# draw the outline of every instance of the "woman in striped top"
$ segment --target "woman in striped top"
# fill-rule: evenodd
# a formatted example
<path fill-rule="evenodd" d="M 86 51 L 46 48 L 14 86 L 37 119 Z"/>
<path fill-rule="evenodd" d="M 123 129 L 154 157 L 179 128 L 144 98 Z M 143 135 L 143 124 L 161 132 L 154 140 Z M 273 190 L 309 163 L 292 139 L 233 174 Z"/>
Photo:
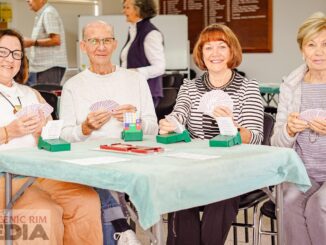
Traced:
<path fill-rule="evenodd" d="M 306 64 L 301 66 L 291 73 L 284 81 L 281 86 L 277 117 L 273 136 L 271 140 L 273 146 L 293 147 L 304 162 L 306 168 L 311 181 L 312 187 L 305 193 L 300 192 L 295 185 L 287 184 L 284 187 L 284 224 L 287 240 L 285 244 L 290 245 L 310 245 L 325 244 L 326 240 L 326 139 L 326 115 L 321 113 L 316 116 L 310 116 L 310 119 L 301 117 L 300 113 L 310 109 L 321 109 L 326 110 L 326 16 L 321 13 L 317 13 L 309 18 L 303 23 L 298 32 L 297 41 Z"/>
<path fill-rule="evenodd" d="M 209 139 L 219 134 L 219 128 L 214 118 L 220 117 L 231 117 L 236 127 L 238 127 L 243 143 L 260 144 L 263 137 L 263 107 L 257 81 L 249 80 L 232 70 L 241 63 L 242 57 L 241 47 L 237 38 L 233 32 L 226 26 L 221 24 L 214 24 L 205 28 L 200 35 L 193 52 L 195 63 L 201 69 L 207 71 L 200 77 L 193 80 L 185 80 L 179 92 L 176 104 L 173 111 L 170 115 L 174 117 L 188 129 L 192 138 Z M 179 245 L 196 245 L 202 244 L 209 245 L 221 245 L 225 242 L 227 235 L 232 223 L 235 219 L 238 211 L 239 197 L 235 197 L 230 199 L 210 204 L 204 206 L 204 212 L 201 223 L 199 217 L 199 207 L 178 211 L 169 215 L 169 224 L 167 245 Z M 213 117 L 204 114 L 198 110 L 199 103 L 202 96 L 207 92 L 219 89 L 229 94 L 233 101 L 233 113 L 229 108 L 222 106 L 214 108 Z M 173 131 L 175 127 L 164 118 L 159 122 L 160 134 L 164 134 Z"/>

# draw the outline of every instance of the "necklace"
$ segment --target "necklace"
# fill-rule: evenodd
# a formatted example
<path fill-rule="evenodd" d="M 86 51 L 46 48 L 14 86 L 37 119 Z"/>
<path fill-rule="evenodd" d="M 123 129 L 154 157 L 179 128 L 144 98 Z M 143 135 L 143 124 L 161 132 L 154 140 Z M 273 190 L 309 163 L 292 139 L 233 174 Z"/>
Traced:
<path fill-rule="evenodd" d="M 232 70 L 231 73 L 231 78 L 223 85 L 218 87 L 212 84 L 212 82 L 210 81 L 208 72 L 205 73 L 203 77 L 204 83 L 207 87 L 207 88 L 211 90 L 218 89 L 224 90 L 227 86 L 228 87 L 233 80 L 235 74 Z M 223 76 L 225 80 L 227 74 Z"/>
<path fill-rule="evenodd" d="M 13 112 L 14 114 L 18 112 L 18 111 L 22 109 L 22 106 L 21 101 L 18 95 L 17 98 L 20 104 L 19 105 L 15 105 L 1 92 L 0 91 L 0 95 L 9 102 L 9 103 L 13 108 Z"/>

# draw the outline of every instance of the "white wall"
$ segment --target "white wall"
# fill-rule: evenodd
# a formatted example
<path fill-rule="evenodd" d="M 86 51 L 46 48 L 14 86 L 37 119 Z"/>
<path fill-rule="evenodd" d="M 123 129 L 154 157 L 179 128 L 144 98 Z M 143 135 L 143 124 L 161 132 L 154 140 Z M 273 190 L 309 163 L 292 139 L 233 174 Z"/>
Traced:
<path fill-rule="evenodd" d="M 263 82 L 281 82 L 281 78 L 292 70 L 297 66 L 302 63 L 301 55 L 296 42 L 296 34 L 298 27 L 308 16 L 317 11 L 321 11 L 326 13 L 326 0 L 273 0 L 273 53 L 249 53 L 244 54 L 242 66 L 241 64 L 240 69 L 247 73 L 247 77 L 255 78 Z M 53 4 L 58 10 L 63 19 L 64 24 L 66 29 L 68 52 L 69 67 L 72 68 L 76 67 L 76 44 L 78 27 L 77 22 L 77 18 L 78 14 L 83 15 L 90 15 L 94 12 L 92 5 L 71 3 L 61 3 L 55 2 Z M 25 0 L 6 0 L 13 5 L 13 21 L 10 26 L 14 27 L 22 32 L 24 35 L 29 36 L 31 33 L 34 17 L 34 13 L 28 10 Z M 109 14 L 121 14 L 122 10 L 122 0 L 100 0 L 102 8 L 100 14 L 106 15 Z"/>

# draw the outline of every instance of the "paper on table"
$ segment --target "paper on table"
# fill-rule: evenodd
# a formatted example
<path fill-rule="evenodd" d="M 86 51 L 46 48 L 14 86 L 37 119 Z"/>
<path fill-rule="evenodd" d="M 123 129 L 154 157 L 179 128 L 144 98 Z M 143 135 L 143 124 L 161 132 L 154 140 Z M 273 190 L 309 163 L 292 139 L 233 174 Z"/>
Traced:
<path fill-rule="evenodd" d="M 48 121 L 46 125 L 42 128 L 42 132 L 41 135 L 43 140 L 54 139 L 59 139 L 62 127 L 63 127 L 63 120 L 50 120 L 52 121 Z"/>
<path fill-rule="evenodd" d="M 234 125 L 233 121 L 231 117 L 217 117 L 216 120 L 219 127 L 220 133 L 221 135 L 234 136 L 237 134 L 237 129 Z"/>
<path fill-rule="evenodd" d="M 130 159 L 121 158 L 117 157 L 108 156 L 106 157 L 100 157 L 84 158 L 68 160 L 62 160 L 65 162 L 82 165 L 90 165 L 105 164 L 117 162 L 129 161 Z"/>
<path fill-rule="evenodd" d="M 178 152 L 180 153 L 174 153 L 163 155 L 165 156 L 179 158 L 189 159 L 196 160 L 206 160 L 218 158 L 221 156 L 216 156 L 200 154 L 190 153 Z"/>

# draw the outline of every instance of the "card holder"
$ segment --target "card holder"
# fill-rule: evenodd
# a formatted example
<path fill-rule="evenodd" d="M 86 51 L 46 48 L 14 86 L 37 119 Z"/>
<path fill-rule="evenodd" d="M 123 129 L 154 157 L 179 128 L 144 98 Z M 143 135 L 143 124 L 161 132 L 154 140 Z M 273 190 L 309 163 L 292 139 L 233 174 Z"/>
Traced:
<path fill-rule="evenodd" d="M 100 145 L 100 149 L 111 151 L 117 151 L 123 153 L 123 152 L 127 153 L 146 154 L 162 152 L 164 152 L 164 148 L 160 147 L 153 147 L 141 146 L 137 146 L 129 144 L 119 143 L 113 143 L 115 144 L 107 145 Z"/>

